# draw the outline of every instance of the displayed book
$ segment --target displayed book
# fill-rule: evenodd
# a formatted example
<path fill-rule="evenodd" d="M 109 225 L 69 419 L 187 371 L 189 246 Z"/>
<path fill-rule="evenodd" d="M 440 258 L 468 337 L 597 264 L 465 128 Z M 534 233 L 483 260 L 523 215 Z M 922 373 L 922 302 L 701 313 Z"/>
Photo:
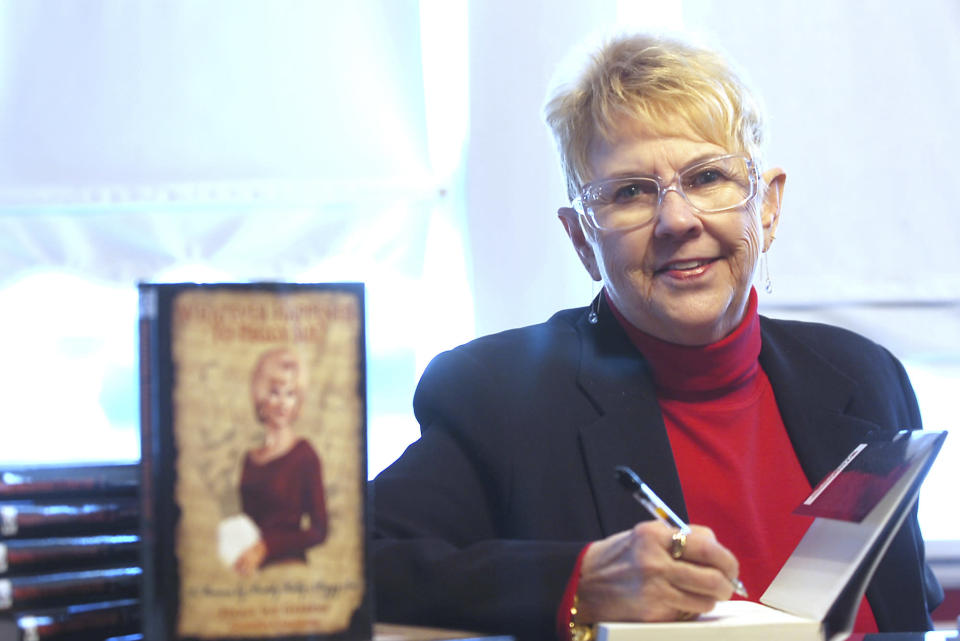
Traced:
<path fill-rule="evenodd" d="M 114 463 L 64 466 L 56 465 L 25 467 L 8 467 L 0 471 L 0 501 L 5 501 L 21 499 L 109 496 L 136 496 L 139 488 L 139 465 L 130 463 Z"/>
<path fill-rule="evenodd" d="M 371 630 L 371 588 L 367 555 L 365 342 L 363 285 L 347 283 L 301 284 L 277 283 L 220 284 L 140 284 L 141 469 L 141 522 L 143 582 L 143 633 L 147 639 L 370 639 Z"/>
<path fill-rule="evenodd" d="M 105 533 L 136 530 L 139 524 L 139 499 L 128 497 L 90 499 L 92 500 L 54 503 L 27 501 L 0 502 L 0 541 L 7 539 Z"/>
<path fill-rule="evenodd" d="M 828 474 L 795 512 L 815 517 L 805 535 L 757 603 L 742 601 L 719 602 L 714 610 L 691 621 L 660 623 L 598 623 L 597 641 L 694 641 L 723 638 L 745 641 L 776 639 L 780 641 L 816 641 L 845 639 L 851 632 L 858 608 L 868 584 L 891 541 L 916 502 L 920 487 L 946 436 L 946 431 L 901 431 L 889 437 L 860 444 L 832 473 Z"/>
<path fill-rule="evenodd" d="M 71 605 L 52 608 L 39 608 L 20 613 L 16 617 L 17 641 L 58 641 L 103 639 L 120 635 L 138 634 L 140 629 L 141 608 L 138 599 L 123 599 L 110 601 Z"/>
<path fill-rule="evenodd" d="M 81 603 L 105 599 L 133 598 L 139 595 L 141 567 L 125 567 L 52 573 L 0 579 L 0 612 L 9 611 L 17 611 L 30 607 L 48 607 Z"/>
<path fill-rule="evenodd" d="M 55 570 L 74 569 L 85 567 L 130 565 L 139 564 L 140 546 L 140 537 L 135 534 L 112 534 L 88 536 L 40 538 L 34 539 L 14 539 L 0 541 L 0 577 Z"/>

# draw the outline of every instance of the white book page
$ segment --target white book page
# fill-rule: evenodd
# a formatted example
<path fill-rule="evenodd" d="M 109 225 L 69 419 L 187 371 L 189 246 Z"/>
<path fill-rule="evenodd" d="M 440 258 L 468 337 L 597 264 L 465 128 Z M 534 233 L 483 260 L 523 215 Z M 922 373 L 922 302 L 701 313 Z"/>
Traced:
<path fill-rule="evenodd" d="M 768 641 L 772 639 L 779 641 L 817 641 L 822 638 L 821 625 L 819 621 L 802 618 L 755 602 L 737 600 L 717 603 L 714 609 L 694 620 L 663 623 L 602 623 L 597 626 L 597 641 L 697 641 L 701 640 L 718 641 Z"/>

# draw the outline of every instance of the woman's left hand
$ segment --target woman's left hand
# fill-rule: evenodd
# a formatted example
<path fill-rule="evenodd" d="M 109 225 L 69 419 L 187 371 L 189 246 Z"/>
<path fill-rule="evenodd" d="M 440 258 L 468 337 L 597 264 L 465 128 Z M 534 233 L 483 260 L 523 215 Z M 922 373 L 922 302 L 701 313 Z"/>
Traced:
<path fill-rule="evenodd" d="M 234 570 L 242 576 L 249 576 L 261 566 L 266 557 L 267 551 L 265 543 L 261 540 L 259 540 L 244 551 L 239 557 L 234 564 Z"/>

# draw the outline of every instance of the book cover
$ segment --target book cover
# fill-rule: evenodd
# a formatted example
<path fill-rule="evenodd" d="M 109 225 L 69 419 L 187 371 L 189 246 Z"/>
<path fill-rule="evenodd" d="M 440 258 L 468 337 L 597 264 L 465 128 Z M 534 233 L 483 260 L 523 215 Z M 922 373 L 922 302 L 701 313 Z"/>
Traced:
<path fill-rule="evenodd" d="M 141 284 L 142 520 L 144 583 L 144 633 L 147 639 L 370 638 L 371 616 L 367 555 L 365 364 L 362 284 Z"/>
<path fill-rule="evenodd" d="M 74 537 L 60 537 L 29 539 L 13 539 L 0 542 L 0 577 L 36 573 L 43 570 L 74 569 L 83 567 L 133 565 L 139 562 L 140 547 L 139 536 L 135 534 L 117 534 Z"/>
<path fill-rule="evenodd" d="M 807 499 L 793 511 L 797 514 L 859 522 L 878 504 L 908 468 L 910 463 L 917 454 L 919 444 L 904 433 L 892 440 L 863 443 L 856 447 L 834 471 L 820 482 Z"/>

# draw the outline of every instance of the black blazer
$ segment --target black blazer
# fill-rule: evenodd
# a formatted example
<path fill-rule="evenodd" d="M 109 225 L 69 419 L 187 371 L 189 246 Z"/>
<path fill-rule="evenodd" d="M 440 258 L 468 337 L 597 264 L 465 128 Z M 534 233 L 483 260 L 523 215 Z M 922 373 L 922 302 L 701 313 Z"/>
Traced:
<path fill-rule="evenodd" d="M 647 365 L 608 310 L 601 306 L 600 323 L 590 325 L 584 308 L 559 312 L 545 323 L 484 337 L 437 356 L 423 374 L 413 402 L 423 436 L 374 480 L 374 571 L 377 620 L 512 633 L 520 638 L 551 639 L 556 611 L 576 559 L 584 544 L 629 528 L 651 516 L 617 485 L 611 470 L 620 463 L 633 467 L 670 506 L 686 519 L 684 498 Z M 759 361 L 769 379 L 796 454 L 811 484 L 815 485 L 858 444 L 875 433 L 922 426 L 916 399 L 902 366 L 888 351 L 856 334 L 831 326 L 761 318 L 762 348 Z M 881 631 L 931 629 L 929 613 L 942 599 L 942 591 L 924 561 L 924 548 L 914 508 L 877 570 L 867 594 Z"/>

